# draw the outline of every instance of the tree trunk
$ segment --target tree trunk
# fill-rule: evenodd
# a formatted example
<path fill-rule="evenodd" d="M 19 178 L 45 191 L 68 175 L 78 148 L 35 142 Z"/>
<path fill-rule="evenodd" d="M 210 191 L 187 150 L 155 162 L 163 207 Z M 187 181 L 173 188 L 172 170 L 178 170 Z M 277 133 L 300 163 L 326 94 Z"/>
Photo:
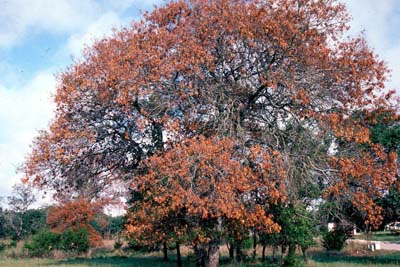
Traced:
<path fill-rule="evenodd" d="M 286 257 L 285 261 L 285 265 L 288 266 L 294 266 L 294 261 L 296 249 L 296 245 L 294 244 L 289 244 L 287 257 Z"/>
<path fill-rule="evenodd" d="M 164 261 L 168 261 L 169 260 L 168 257 L 168 250 L 167 243 L 165 242 L 163 242 L 163 259 Z"/>
<path fill-rule="evenodd" d="M 211 243 L 209 249 L 209 267 L 217 267 L 219 264 L 219 242 L 215 241 Z"/>
<path fill-rule="evenodd" d="M 284 261 L 284 256 L 286 253 L 287 248 L 286 245 L 282 245 L 281 248 L 281 254 L 280 261 L 280 265 L 283 265 Z"/>
<path fill-rule="evenodd" d="M 234 254 L 235 246 L 233 242 L 229 243 L 227 243 L 227 245 L 229 253 L 229 257 L 230 259 L 234 259 Z"/>
<path fill-rule="evenodd" d="M 180 246 L 179 242 L 176 242 L 176 246 L 177 258 L 177 267 L 182 267 L 182 261 L 181 257 Z"/>
<path fill-rule="evenodd" d="M 263 245 L 262 248 L 262 261 L 265 261 L 265 257 L 266 245 Z"/>
<path fill-rule="evenodd" d="M 307 248 L 303 246 L 301 246 L 301 249 L 303 257 L 304 262 L 307 263 L 307 256 L 306 252 Z"/>
<path fill-rule="evenodd" d="M 205 251 L 203 245 L 199 245 L 197 243 L 194 247 L 194 250 L 196 258 L 196 267 L 205 267 Z"/>
<path fill-rule="evenodd" d="M 253 252 L 252 256 L 254 260 L 255 259 L 257 254 L 257 237 L 255 231 L 253 234 Z"/>
<path fill-rule="evenodd" d="M 241 262 L 243 260 L 242 247 L 242 240 L 236 240 L 236 260 L 237 262 Z"/>
<path fill-rule="evenodd" d="M 295 255 L 296 249 L 296 245 L 294 244 L 290 244 L 289 247 L 288 251 L 288 255 L 286 256 L 290 257 L 294 257 Z"/>
<path fill-rule="evenodd" d="M 277 262 L 277 258 L 276 253 L 278 249 L 278 247 L 275 243 L 273 246 L 272 258 L 273 262 Z"/>

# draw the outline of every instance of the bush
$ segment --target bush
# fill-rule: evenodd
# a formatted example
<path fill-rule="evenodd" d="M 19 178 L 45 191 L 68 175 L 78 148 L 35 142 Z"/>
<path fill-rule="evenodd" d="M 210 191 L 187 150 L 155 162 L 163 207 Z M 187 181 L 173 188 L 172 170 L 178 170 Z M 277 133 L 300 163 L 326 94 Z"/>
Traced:
<path fill-rule="evenodd" d="M 6 246 L 7 245 L 2 242 L 0 242 L 0 252 L 4 250 L 5 250 Z"/>
<path fill-rule="evenodd" d="M 326 250 L 330 251 L 334 250 L 339 251 L 343 249 L 345 245 L 346 241 L 348 237 L 345 230 L 339 228 L 332 231 L 326 233 L 323 237 L 323 245 Z"/>
<path fill-rule="evenodd" d="M 89 235 L 87 229 L 78 229 L 77 231 L 69 230 L 65 232 L 60 234 L 49 231 L 45 231 L 33 236 L 32 241 L 24 245 L 24 248 L 28 250 L 30 256 L 35 257 L 40 257 L 49 256 L 53 250 L 62 250 L 68 252 L 81 253 L 86 252 L 89 248 Z"/>
<path fill-rule="evenodd" d="M 114 243 L 114 249 L 117 250 L 121 249 L 122 245 L 123 245 L 122 241 L 118 240 Z"/>
<path fill-rule="evenodd" d="M 25 243 L 24 248 L 28 250 L 29 251 L 29 255 L 35 257 L 39 257 L 48 256 L 52 250 L 57 249 L 59 248 L 61 235 L 50 231 L 45 231 L 33 236 L 33 237 L 31 242 L 27 243 Z"/>
<path fill-rule="evenodd" d="M 16 248 L 17 246 L 17 241 L 15 240 L 11 240 L 8 246 L 8 247 L 12 248 Z"/>
<path fill-rule="evenodd" d="M 64 250 L 64 251 L 80 253 L 87 252 L 89 248 L 90 243 L 89 240 L 89 234 L 87 230 L 82 228 L 81 228 L 76 231 L 68 230 L 62 234 L 61 233 L 61 238 L 60 249 Z"/>
<path fill-rule="evenodd" d="M 283 266 L 298 267 L 302 267 L 306 266 L 306 265 L 303 259 L 301 259 L 295 256 L 288 256 L 284 258 L 286 259 L 285 260 Z"/>

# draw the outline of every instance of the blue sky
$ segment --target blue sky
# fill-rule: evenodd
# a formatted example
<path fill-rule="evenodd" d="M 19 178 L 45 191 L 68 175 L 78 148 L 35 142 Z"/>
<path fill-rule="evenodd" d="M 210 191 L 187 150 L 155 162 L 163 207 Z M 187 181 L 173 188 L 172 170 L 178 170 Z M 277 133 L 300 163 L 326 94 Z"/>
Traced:
<path fill-rule="evenodd" d="M 0 158 L 0 196 L 5 196 L 9 194 L 14 183 L 18 182 L 20 175 L 16 173 L 16 167 L 21 164 L 37 131 L 46 128 L 53 115 L 52 111 L 54 106 L 51 100 L 51 95 L 54 91 L 56 82 L 54 75 L 72 63 L 71 57 L 79 58 L 84 45 L 92 43 L 94 39 L 109 35 L 112 28 L 128 25 L 130 21 L 140 18 L 140 10 L 149 10 L 155 4 L 162 4 L 164 0 L 4 0 L 0 0 Z M 350 34 L 357 34 L 364 30 L 369 43 L 393 71 L 391 81 L 386 85 L 390 88 L 400 88 L 400 0 L 344 0 L 353 18 Z"/>

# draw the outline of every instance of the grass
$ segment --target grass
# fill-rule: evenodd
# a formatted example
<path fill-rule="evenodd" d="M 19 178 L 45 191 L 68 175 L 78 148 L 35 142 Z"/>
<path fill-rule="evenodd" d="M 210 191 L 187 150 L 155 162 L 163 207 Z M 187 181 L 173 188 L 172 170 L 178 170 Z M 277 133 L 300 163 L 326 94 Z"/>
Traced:
<path fill-rule="evenodd" d="M 43 259 L 13 258 L 15 259 L 0 257 L 0 266 L 5 267 L 61 267 L 126 267 L 130 266 L 141 267 L 159 267 L 163 266 L 168 267 L 176 266 L 175 255 L 170 250 L 170 261 L 166 262 L 162 261 L 161 253 L 141 254 L 127 256 L 123 254 L 100 254 L 93 255 L 93 258 L 55 259 Z M 358 244 L 347 246 L 343 253 L 327 254 L 319 248 L 314 248 L 310 253 L 310 259 L 306 267 L 367 267 L 371 266 L 378 267 L 389 267 L 400 266 L 400 252 L 393 253 L 393 252 L 378 251 L 372 252 L 366 250 L 362 251 Z M 225 256 L 226 252 L 221 249 L 222 254 L 224 255 L 221 259 L 221 267 L 277 267 L 278 265 L 274 264 L 270 261 L 263 263 L 259 261 L 250 261 L 240 264 L 236 264 L 232 262 Z M 186 251 L 183 259 L 183 266 L 192 267 L 194 263 L 193 255 Z M 185 256 L 189 254 L 189 259 Z"/>
<path fill-rule="evenodd" d="M 393 253 L 380 255 L 362 256 L 352 256 L 340 254 L 341 255 L 329 255 L 325 253 L 317 253 L 311 256 L 312 260 L 309 266 L 316 267 L 323 267 L 328 266 L 332 267 L 353 266 L 353 267 L 360 266 L 388 267 L 400 266 L 400 253 Z"/>
<path fill-rule="evenodd" d="M 37 266 L 45 267 L 61 267 L 59 266 L 68 267 L 129 267 L 133 266 L 138 267 L 175 267 L 177 262 L 172 258 L 169 262 L 165 262 L 159 257 L 135 256 L 137 257 L 121 257 L 116 256 L 112 257 L 85 259 L 52 260 L 48 259 L 14 259 L 0 260 L 0 266 L 5 267 L 39 267 Z M 230 262 L 228 259 L 222 257 L 220 266 L 227 267 L 268 267 L 266 266 L 275 267 L 275 264 L 267 263 L 264 264 L 260 263 L 246 263 L 238 264 Z M 189 263 L 189 261 L 183 258 L 183 266 L 191 267 L 195 265 L 192 259 Z"/>
<path fill-rule="evenodd" d="M 356 235 L 355 238 L 358 239 L 362 239 L 367 240 L 370 238 L 374 241 L 384 241 L 394 243 L 400 243 L 400 235 L 391 234 L 391 232 L 384 231 L 380 231 L 378 232 L 373 232 L 371 237 L 368 236 L 364 234 Z"/>
<path fill-rule="evenodd" d="M 142 256 L 140 257 L 111 257 L 88 259 L 53 260 L 47 259 L 16 259 L 0 260 L 0 266 L 5 267 L 60 267 L 126 267 L 130 266 L 141 267 L 159 267 L 163 266 L 168 267 L 176 266 L 175 261 L 164 262 L 158 257 L 148 257 Z M 312 256 L 312 260 L 306 265 L 310 267 L 357 267 L 361 266 L 388 267 L 400 266 L 400 253 L 380 256 L 363 256 L 359 257 L 338 255 L 336 256 L 328 255 L 320 253 Z M 247 267 L 277 266 L 269 263 L 262 264 L 260 263 L 235 264 L 226 262 L 226 260 L 222 262 L 221 266 L 228 267 Z M 193 262 L 184 261 L 182 266 L 194 266 Z"/>
<path fill-rule="evenodd" d="M 121 256 L 104 257 L 89 259 L 74 259 L 62 260 L 40 259 L 0 259 L 0 266 L 5 267 L 61 267 L 118 267 L 126 267 L 130 266 L 141 267 L 156 267 L 163 266 L 168 267 L 177 266 L 173 258 L 168 262 L 163 262 L 161 257 L 140 255 L 142 256 L 125 257 Z M 310 267 L 359 267 L 361 266 L 388 267 L 400 266 L 400 253 L 396 253 L 383 255 L 363 256 L 330 255 L 324 253 L 318 252 L 311 255 L 311 259 L 307 265 Z M 256 263 L 236 264 L 228 262 L 226 258 L 222 258 L 221 266 L 228 267 L 243 267 L 250 266 L 254 267 L 271 266 L 277 266 L 270 263 Z M 189 267 L 194 266 L 193 261 L 189 262 L 184 260 L 183 265 Z"/>

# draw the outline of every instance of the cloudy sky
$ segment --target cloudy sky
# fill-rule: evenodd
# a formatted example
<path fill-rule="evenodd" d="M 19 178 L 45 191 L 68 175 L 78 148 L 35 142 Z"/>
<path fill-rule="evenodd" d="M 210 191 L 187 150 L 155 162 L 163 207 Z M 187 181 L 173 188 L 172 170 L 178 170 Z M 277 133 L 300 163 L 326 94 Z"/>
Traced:
<path fill-rule="evenodd" d="M 61 71 L 71 64 L 73 57 L 78 58 L 85 44 L 89 44 L 97 38 L 110 34 L 112 28 L 128 25 L 130 21 L 140 18 L 140 10 L 150 10 L 154 4 L 162 4 L 164 0 L 0 0 L 0 187 L 0 196 L 8 195 L 13 184 L 19 181 L 20 175 L 16 173 L 16 167 L 20 165 L 28 151 L 33 138 L 39 129 L 46 128 L 52 116 L 53 105 L 50 99 L 55 87 L 55 74 Z M 387 86 L 391 88 L 400 88 L 400 0 L 345 0 L 353 19 L 351 34 L 357 34 L 364 30 L 369 43 L 375 50 L 388 64 L 393 71 L 391 80 Z"/>

